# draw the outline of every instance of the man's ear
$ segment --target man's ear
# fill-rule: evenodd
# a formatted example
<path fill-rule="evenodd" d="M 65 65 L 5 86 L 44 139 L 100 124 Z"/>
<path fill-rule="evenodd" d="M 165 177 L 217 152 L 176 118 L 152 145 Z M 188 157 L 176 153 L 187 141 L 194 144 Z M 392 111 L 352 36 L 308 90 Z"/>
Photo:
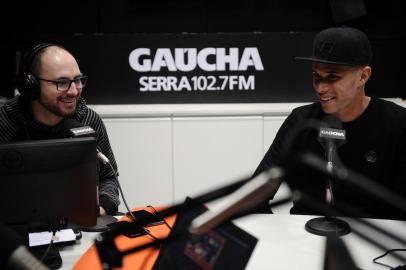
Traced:
<path fill-rule="evenodd" d="M 366 83 L 369 79 L 371 75 L 372 70 L 370 66 L 365 66 L 363 67 L 362 68 L 361 72 L 360 83 L 363 85 L 367 84 Z"/>

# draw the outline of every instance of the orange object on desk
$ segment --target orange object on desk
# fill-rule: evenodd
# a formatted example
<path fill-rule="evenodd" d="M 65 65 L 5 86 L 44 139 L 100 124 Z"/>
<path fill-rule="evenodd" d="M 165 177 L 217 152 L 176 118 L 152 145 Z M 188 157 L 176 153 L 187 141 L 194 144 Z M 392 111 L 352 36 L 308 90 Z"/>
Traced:
<path fill-rule="evenodd" d="M 151 269 L 159 255 L 160 250 L 153 247 L 151 247 L 132 254 L 127 255 L 123 257 L 123 267 L 119 269 L 137 269 L 142 270 Z M 93 269 L 91 270 L 103 269 L 101 263 L 95 244 L 93 244 L 82 256 L 78 261 L 73 268 L 75 270 L 84 270 Z M 118 249 L 122 251 L 154 241 L 152 237 L 148 235 L 144 235 L 133 238 L 129 238 L 125 236 L 116 236 L 115 243 Z M 148 227 L 151 234 L 157 238 L 164 238 L 168 236 L 170 232 L 169 228 L 164 224 Z M 166 222 L 172 227 L 176 219 L 176 215 L 165 218 Z M 127 221 L 131 220 L 125 216 L 119 220 Z M 132 210 L 134 211 L 143 209 L 148 211 L 148 208 L 137 208 Z"/>

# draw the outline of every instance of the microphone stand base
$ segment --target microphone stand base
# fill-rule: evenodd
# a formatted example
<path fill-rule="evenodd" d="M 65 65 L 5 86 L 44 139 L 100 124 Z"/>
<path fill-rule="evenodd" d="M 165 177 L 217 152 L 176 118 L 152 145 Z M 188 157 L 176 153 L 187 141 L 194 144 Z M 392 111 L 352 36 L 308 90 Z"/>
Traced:
<path fill-rule="evenodd" d="M 342 236 L 348 234 L 352 231 L 349 225 L 344 221 L 336 218 L 328 217 L 321 217 L 319 218 L 314 218 L 308 221 L 305 225 L 305 229 L 310 233 L 322 236 L 331 236 L 329 235 Z"/>

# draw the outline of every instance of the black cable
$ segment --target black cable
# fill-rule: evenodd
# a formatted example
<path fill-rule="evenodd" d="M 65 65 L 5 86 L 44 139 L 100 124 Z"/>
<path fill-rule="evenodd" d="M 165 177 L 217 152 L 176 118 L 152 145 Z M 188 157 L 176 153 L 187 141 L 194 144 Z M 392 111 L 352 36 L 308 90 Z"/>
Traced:
<path fill-rule="evenodd" d="M 52 245 L 53 247 L 54 239 L 56 232 L 54 229 L 52 232 L 51 240 L 46 250 L 42 256 L 40 260 L 41 264 L 42 263 L 48 254 L 51 249 Z"/>
<path fill-rule="evenodd" d="M 172 230 L 172 228 L 167 222 L 165 219 L 166 218 L 161 217 L 156 209 L 151 205 L 147 205 L 147 207 L 152 209 L 153 210 L 155 215 L 162 219 L 167 227 L 171 230 Z"/>
<path fill-rule="evenodd" d="M 114 178 L 118 185 L 119 190 L 121 194 L 123 201 L 127 210 L 133 221 L 137 220 L 136 219 L 129 207 L 126 200 L 120 184 L 118 180 L 117 173 L 114 168 L 109 161 L 105 162 L 108 164 L 113 172 Z M 148 235 L 155 240 L 159 240 L 152 234 L 151 234 L 149 230 L 144 227 L 141 227 L 144 232 Z"/>
<path fill-rule="evenodd" d="M 156 241 L 159 239 L 152 234 L 150 232 L 147 228 L 143 227 L 142 226 L 143 231 L 144 231 L 152 238 Z"/>
<path fill-rule="evenodd" d="M 114 168 L 109 161 L 107 162 L 106 162 L 110 167 L 113 173 L 114 177 L 115 180 L 118 185 L 119 190 L 121 194 L 122 198 L 126 208 L 133 219 L 134 220 L 136 219 L 130 210 L 126 200 L 123 192 L 119 181 L 118 180 L 117 173 Z"/>
<path fill-rule="evenodd" d="M 372 261 L 377 264 L 387 267 L 391 269 L 406 269 L 406 266 L 399 266 L 394 268 L 394 267 L 387 265 L 383 263 L 376 261 L 379 259 L 384 257 L 389 254 L 393 252 L 402 251 L 406 251 L 406 249 L 391 249 L 389 250 L 388 250 L 383 254 L 373 259 Z"/>

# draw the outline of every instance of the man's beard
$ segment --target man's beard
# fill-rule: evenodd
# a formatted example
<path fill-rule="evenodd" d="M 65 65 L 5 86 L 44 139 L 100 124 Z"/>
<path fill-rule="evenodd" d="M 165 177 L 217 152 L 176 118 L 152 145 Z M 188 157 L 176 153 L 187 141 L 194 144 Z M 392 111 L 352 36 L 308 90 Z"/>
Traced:
<path fill-rule="evenodd" d="M 77 105 L 78 100 L 79 98 L 76 99 L 76 103 L 74 108 L 73 109 L 68 111 L 64 110 L 62 110 L 57 104 L 59 103 L 44 102 L 40 97 L 39 102 L 45 109 L 57 116 L 65 118 L 73 116 L 76 111 Z M 59 97 L 57 102 L 61 102 Z"/>

